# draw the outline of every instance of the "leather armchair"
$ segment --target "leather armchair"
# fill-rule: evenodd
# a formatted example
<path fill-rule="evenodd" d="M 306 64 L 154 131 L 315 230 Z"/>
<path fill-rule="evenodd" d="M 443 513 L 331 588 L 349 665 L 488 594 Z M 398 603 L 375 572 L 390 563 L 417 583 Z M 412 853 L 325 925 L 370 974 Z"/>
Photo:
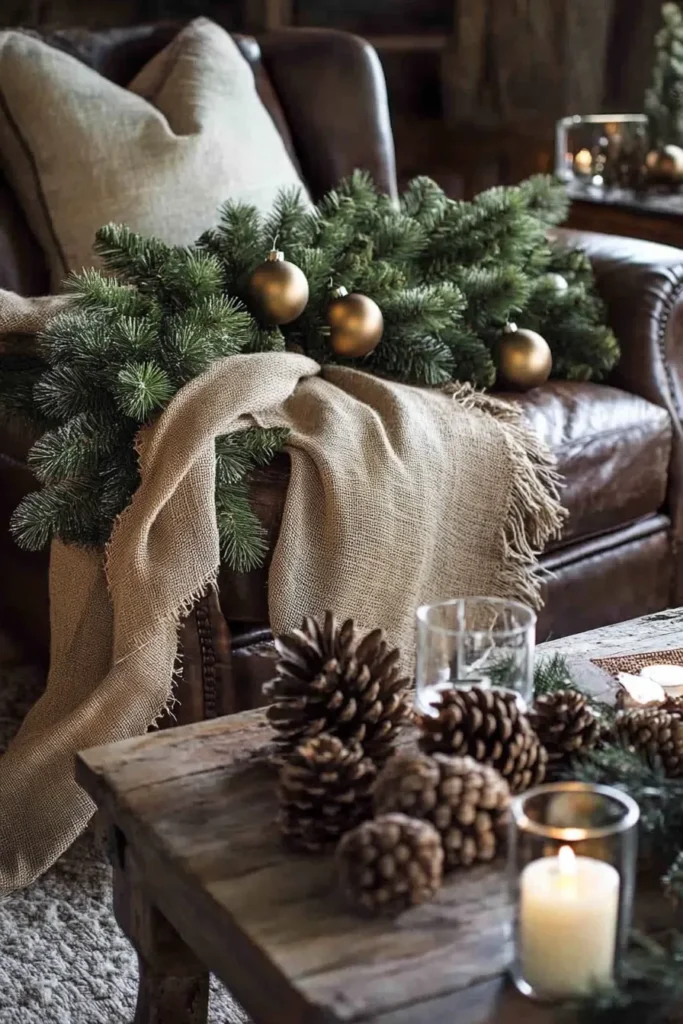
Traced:
<path fill-rule="evenodd" d="M 679 600 L 683 586 L 679 548 L 683 530 L 683 453 L 680 418 L 683 402 L 683 251 L 648 243 L 575 232 L 560 232 L 569 242 L 588 247 L 624 354 L 611 380 L 606 385 L 554 382 L 513 400 L 522 404 L 532 425 L 553 446 L 566 481 L 564 499 L 570 514 L 563 538 L 543 555 L 543 565 L 552 573 L 545 584 L 546 604 L 540 618 L 539 639 L 555 637 L 666 608 Z M 319 196 L 355 167 L 367 168 L 385 191 L 396 194 L 394 152 L 383 73 L 374 49 L 355 37 L 334 31 L 292 29 L 238 42 L 254 70 L 259 91 L 314 196 Z M 22 554 L 8 536 L 6 523 L 22 494 L 36 485 L 23 461 L 31 439 L 0 430 L 0 614 L 15 632 L 31 643 L 33 651 L 47 649 L 46 556 Z M 214 678 L 232 641 L 235 666 L 268 636 L 267 568 L 245 576 L 223 571 L 220 583 L 220 602 L 229 631 L 215 601 L 206 604 L 189 645 L 202 650 L 204 678 Z M 70 30 L 48 37 L 119 83 L 127 83 L 145 61 L 170 40 L 179 26 L 169 23 L 96 33 Z M 47 273 L 41 253 L 8 186 L 0 182 L 0 286 L 36 295 L 47 289 Z M 270 468 L 253 473 L 252 496 L 274 545 L 279 528 L 289 471 L 288 457 L 281 455 Z M 252 702 L 253 697 L 242 696 L 237 703 L 217 707 L 228 711 Z"/>

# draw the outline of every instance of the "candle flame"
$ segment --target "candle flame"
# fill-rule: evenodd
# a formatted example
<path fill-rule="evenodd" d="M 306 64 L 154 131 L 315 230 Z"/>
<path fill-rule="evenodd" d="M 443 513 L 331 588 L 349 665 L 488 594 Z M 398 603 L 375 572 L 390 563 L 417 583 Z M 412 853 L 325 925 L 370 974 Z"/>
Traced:
<path fill-rule="evenodd" d="M 560 875 L 569 876 L 576 874 L 576 858 L 573 849 L 569 846 L 562 846 L 558 853 L 558 864 Z"/>

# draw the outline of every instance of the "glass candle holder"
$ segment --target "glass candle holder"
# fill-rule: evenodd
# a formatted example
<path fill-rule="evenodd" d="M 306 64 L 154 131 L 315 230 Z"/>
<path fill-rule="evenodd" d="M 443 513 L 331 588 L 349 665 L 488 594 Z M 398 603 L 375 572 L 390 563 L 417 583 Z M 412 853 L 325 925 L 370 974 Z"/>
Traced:
<path fill-rule="evenodd" d="M 510 879 L 515 916 L 515 954 L 512 970 L 513 981 L 524 995 L 546 1000 L 580 997 L 614 985 L 630 928 L 635 883 L 639 808 L 632 798 L 613 788 L 574 782 L 540 785 L 512 801 L 508 850 Z"/>
<path fill-rule="evenodd" d="M 467 597 L 419 607 L 417 614 L 416 703 L 424 714 L 436 714 L 434 705 L 438 702 L 440 693 L 448 689 L 478 687 L 503 689 L 515 692 L 524 708 L 532 698 L 536 616 L 532 609 L 518 602 L 489 597 Z"/>
<path fill-rule="evenodd" d="M 647 150 L 647 117 L 643 114 L 594 114 L 564 117 L 556 123 L 556 144 L 555 173 L 565 182 L 573 181 L 595 187 L 620 185 L 625 186 L 635 185 L 643 167 Z"/>

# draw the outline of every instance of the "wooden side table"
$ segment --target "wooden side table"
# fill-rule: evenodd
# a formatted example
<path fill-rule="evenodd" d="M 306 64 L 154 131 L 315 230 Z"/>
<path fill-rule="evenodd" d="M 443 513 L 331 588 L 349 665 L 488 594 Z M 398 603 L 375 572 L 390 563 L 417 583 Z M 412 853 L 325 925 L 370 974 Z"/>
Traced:
<path fill-rule="evenodd" d="M 116 919 L 139 953 L 140 981 L 135 1024 L 206 1024 L 209 971 L 218 975 L 257 1024 L 481 1024 L 485 1022 L 546 1024 L 550 1013 L 525 1002 L 507 986 L 504 975 L 510 954 L 506 933 L 510 920 L 503 864 L 455 874 L 433 904 L 411 910 L 395 922 L 361 918 L 347 908 L 334 883 L 332 859 L 286 853 L 275 828 L 274 774 L 261 755 L 269 732 L 257 710 L 89 750 L 78 757 L 77 778 L 101 807 L 110 827 Z"/>
<path fill-rule="evenodd" d="M 331 859 L 286 853 L 275 826 L 274 776 L 265 758 L 270 733 L 261 711 L 250 711 L 92 749 L 77 756 L 76 777 L 101 808 L 110 829 L 116 919 L 139 953 L 140 981 L 135 1024 L 206 1024 L 209 971 L 218 975 L 257 1024 L 517 1024 L 549 1024 L 558 1019 L 552 1008 L 523 1000 L 506 984 L 511 916 L 503 864 L 452 874 L 436 900 L 393 921 L 364 919 L 350 912 L 336 890 Z M 580 685 L 605 698 L 615 683 L 587 659 L 681 647 L 683 609 L 676 609 L 541 645 L 541 653 L 564 652 Z M 660 914 L 650 892 L 642 900 L 649 919 Z"/>
<path fill-rule="evenodd" d="M 568 187 L 572 202 L 566 227 L 631 237 L 683 248 L 683 194 L 647 194 L 641 197 L 631 190 L 621 189 L 604 190 L 592 187 L 585 188 L 571 183 Z"/>

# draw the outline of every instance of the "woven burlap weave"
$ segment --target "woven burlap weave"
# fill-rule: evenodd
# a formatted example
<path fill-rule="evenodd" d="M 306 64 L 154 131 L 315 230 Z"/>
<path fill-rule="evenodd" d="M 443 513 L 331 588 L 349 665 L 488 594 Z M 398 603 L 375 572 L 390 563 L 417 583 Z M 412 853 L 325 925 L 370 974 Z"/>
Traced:
<path fill-rule="evenodd" d="M 0 893 L 28 884 L 64 851 L 89 819 L 94 806 L 72 779 L 75 751 L 144 732 L 171 698 L 178 622 L 203 590 L 214 583 L 220 561 L 214 497 L 216 436 L 254 423 L 289 427 L 292 470 L 281 530 L 270 569 L 269 600 L 272 627 L 278 632 L 298 625 L 304 613 L 318 615 L 331 607 L 342 619 L 351 615 L 362 630 L 381 625 L 412 658 L 415 608 L 420 602 L 466 594 L 509 595 L 529 601 L 538 598 L 533 556 L 562 521 L 550 458 L 509 407 L 462 387 L 449 394 L 410 388 L 343 368 L 325 370 L 303 355 L 272 353 L 229 357 L 180 391 L 160 418 L 140 436 L 140 487 L 117 523 L 105 555 L 53 543 L 50 570 L 52 649 L 48 686 L 0 763 Z"/>
<path fill-rule="evenodd" d="M 616 678 L 619 673 L 639 674 L 642 669 L 650 665 L 661 664 L 667 664 L 679 666 L 683 666 L 683 649 L 671 649 L 659 651 L 591 659 L 594 664 L 608 672 Z"/>

